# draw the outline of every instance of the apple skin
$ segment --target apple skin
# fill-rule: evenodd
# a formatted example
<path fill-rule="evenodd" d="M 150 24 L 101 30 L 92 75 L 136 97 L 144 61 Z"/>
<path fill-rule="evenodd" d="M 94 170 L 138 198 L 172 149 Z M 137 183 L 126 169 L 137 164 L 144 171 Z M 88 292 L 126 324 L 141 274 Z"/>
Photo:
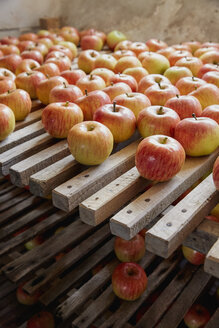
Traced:
<path fill-rule="evenodd" d="M 219 72 L 219 66 L 215 64 L 204 64 L 199 71 L 197 75 L 198 78 L 202 78 L 202 76 L 206 73 L 211 71 L 215 71 Z"/>
<path fill-rule="evenodd" d="M 34 71 L 30 72 L 25 72 L 18 74 L 15 80 L 16 86 L 17 88 L 22 89 L 28 92 L 32 100 L 37 98 L 36 89 L 40 82 L 46 80 L 46 76 L 42 73 L 37 71 Z"/>
<path fill-rule="evenodd" d="M 113 55 L 109 54 L 101 54 L 96 58 L 95 63 L 95 68 L 106 68 L 110 70 L 114 71 L 115 66 L 117 62 L 117 60 Z"/>
<path fill-rule="evenodd" d="M 67 41 L 60 41 L 56 44 L 66 47 L 64 48 L 68 48 L 71 52 L 74 59 L 75 57 L 76 59 L 78 52 L 76 45 L 73 42 Z"/>
<path fill-rule="evenodd" d="M 211 83 L 215 85 L 219 88 L 219 71 L 212 71 L 205 73 L 202 77 L 202 79 L 208 83 Z"/>
<path fill-rule="evenodd" d="M 149 74 L 163 74 L 170 66 L 169 60 L 164 56 L 160 54 L 149 52 L 148 52 L 147 56 L 145 56 L 142 62 L 142 66 L 147 70 Z"/>
<path fill-rule="evenodd" d="M 29 241 L 24 244 L 25 247 L 28 251 L 31 250 L 37 246 L 43 243 L 44 240 L 43 240 L 42 236 L 39 235 L 33 238 L 33 239 Z"/>
<path fill-rule="evenodd" d="M 212 46 L 205 46 L 201 45 L 203 46 L 201 47 L 194 52 L 194 56 L 199 58 L 204 54 L 211 51 L 215 51 L 216 49 L 216 47 Z"/>
<path fill-rule="evenodd" d="M 162 134 L 164 135 L 173 137 L 175 128 L 178 123 L 180 119 L 179 115 L 172 109 L 167 107 L 157 106 L 150 106 L 146 108 L 145 108 L 139 113 L 137 122 L 137 126 L 138 130 L 143 138 L 145 138 L 152 135 L 158 134 Z"/>
<path fill-rule="evenodd" d="M 119 82 L 123 82 L 129 85 L 132 90 L 132 92 L 136 92 L 138 88 L 138 86 L 137 82 L 134 77 L 124 74 L 117 74 L 113 75 L 110 79 L 110 83 L 113 82 L 114 84 Z"/>
<path fill-rule="evenodd" d="M 185 152 L 183 148 L 179 142 L 171 137 L 168 137 L 164 135 L 154 135 L 146 138 L 142 140 L 138 146 L 135 157 L 135 165 L 141 176 L 149 180 L 156 181 L 166 181 L 170 179 L 180 171 L 185 161 Z"/>
<path fill-rule="evenodd" d="M 152 87 L 147 88 L 145 92 L 144 93 L 149 99 L 152 105 L 157 105 L 164 106 L 168 99 L 169 99 L 176 96 L 178 94 L 180 94 L 179 90 L 174 86 L 168 83 L 160 83 L 156 84 L 151 86 Z"/>
<path fill-rule="evenodd" d="M 21 63 L 22 59 L 20 55 L 15 54 L 11 54 L 11 55 L 4 56 L 0 58 L 0 67 L 6 68 L 14 73 L 15 73 L 17 66 Z"/>
<path fill-rule="evenodd" d="M 41 51 L 35 50 L 26 50 L 21 53 L 21 58 L 24 59 L 32 59 L 36 61 L 37 61 L 41 66 L 44 60 L 43 55 L 39 52 Z"/>
<path fill-rule="evenodd" d="M 34 69 L 40 67 L 40 64 L 36 61 L 32 59 L 23 59 L 21 63 L 20 63 L 16 69 L 16 70 L 15 74 L 18 75 L 23 72 L 30 72 Z"/>
<path fill-rule="evenodd" d="M 105 67 L 101 68 L 96 68 L 93 70 L 92 70 L 90 74 L 92 75 L 96 75 L 99 76 L 104 79 L 106 86 L 106 87 L 110 85 L 110 79 L 115 73 L 111 70 L 107 68 L 103 68 Z"/>
<path fill-rule="evenodd" d="M 108 46 L 111 50 L 115 50 L 114 49 L 118 43 L 122 41 L 127 39 L 127 37 L 121 32 L 116 30 L 112 30 L 114 31 L 109 32 L 106 37 L 106 42 Z"/>
<path fill-rule="evenodd" d="M 135 53 L 133 51 L 126 49 L 128 50 L 123 49 L 125 50 L 118 50 L 112 53 L 112 55 L 116 60 L 120 60 L 118 59 L 129 56 L 134 57 L 136 57 Z"/>
<path fill-rule="evenodd" d="M 187 155 L 196 157 L 199 156 L 203 156 L 211 154 L 219 145 L 219 126 L 217 122 L 207 117 L 200 117 L 196 118 L 186 118 L 180 121 L 177 125 L 175 129 L 174 138 L 179 141 L 185 150 Z"/>
<path fill-rule="evenodd" d="M 114 51 L 115 52 L 119 50 L 128 50 L 130 47 L 132 43 L 132 41 L 128 40 L 124 40 L 122 41 L 121 41 L 115 46 Z"/>
<path fill-rule="evenodd" d="M 210 319 L 210 317 L 211 317 L 209 312 L 205 307 L 200 304 L 193 304 L 184 317 L 184 321 L 185 325 L 189 328 L 203 328 L 207 323 Z"/>
<path fill-rule="evenodd" d="M 34 41 L 36 42 L 38 37 L 37 34 L 30 32 L 26 32 L 28 33 L 24 33 L 22 34 L 18 37 L 19 41 L 30 40 L 30 41 Z"/>
<path fill-rule="evenodd" d="M 167 83 L 171 84 L 171 83 L 168 78 L 160 74 L 149 74 L 141 79 L 138 85 L 138 92 L 144 93 L 146 90 L 148 88 L 153 85 L 157 85 L 159 83 Z"/>
<path fill-rule="evenodd" d="M 126 262 L 124 263 L 120 263 L 114 270 L 112 276 L 112 287 L 115 294 L 121 299 L 128 301 L 133 301 L 137 299 L 142 295 L 145 290 L 147 286 L 147 282 L 148 280 L 145 272 L 139 264 L 130 262 Z"/>
<path fill-rule="evenodd" d="M 69 84 L 74 84 L 72 85 L 76 84 L 79 79 L 86 76 L 86 74 L 83 70 L 79 69 L 73 69 L 75 70 L 68 69 L 70 70 L 63 71 L 60 73 L 60 77 L 61 76 L 67 80 Z M 58 73 L 57 75 L 59 75 Z"/>
<path fill-rule="evenodd" d="M 194 54 L 194 52 L 202 46 L 201 42 L 195 40 L 193 41 L 188 41 L 181 43 L 184 45 L 186 45 L 191 49 L 189 50 L 193 53 L 192 54 Z"/>
<path fill-rule="evenodd" d="M 170 82 L 174 85 L 176 85 L 177 81 L 184 77 L 192 77 L 193 75 L 190 69 L 186 67 L 172 66 L 173 67 L 169 67 L 164 73 L 164 76 L 168 78 Z"/>
<path fill-rule="evenodd" d="M 170 65 L 171 66 L 176 66 L 176 62 L 180 59 L 188 56 L 190 57 L 192 56 L 191 52 L 185 50 L 179 51 L 181 50 L 177 50 L 171 54 L 170 55 L 168 58 Z"/>
<path fill-rule="evenodd" d="M 45 76 L 50 77 L 61 75 L 58 66 L 54 63 L 48 62 L 50 63 L 45 63 L 42 65 L 34 69 L 34 71 L 38 71 L 44 74 Z"/>
<path fill-rule="evenodd" d="M 67 82 L 67 80 L 60 76 L 53 76 L 55 77 L 51 77 L 39 83 L 39 84 L 36 89 L 37 98 L 45 105 L 49 104 L 49 96 L 50 92 L 55 86 L 62 85 L 63 85 L 63 83 L 69 84 Z"/>
<path fill-rule="evenodd" d="M 30 318 L 27 322 L 27 328 L 55 328 L 55 322 L 53 316 L 50 312 L 45 311 L 41 311 Z"/>
<path fill-rule="evenodd" d="M 139 84 L 140 80 L 144 77 L 148 75 L 148 73 L 146 69 L 142 67 L 135 67 L 131 68 L 128 68 L 126 69 L 121 73 L 129 75 L 134 77 L 138 84 Z"/>
<path fill-rule="evenodd" d="M 219 125 L 219 105 L 215 104 L 216 105 L 211 105 L 205 108 L 202 112 L 201 116 L 206 117 L 210 117 L 208 118 L 214 119 Z"/>
<path fill-rule="evenodd" d="M 189 247 L 182 245 L 182 251 L 185 258 L 191 263 L 195 265 L 199 265 L 203 264 L 205 259 L 205 255 Z"/>
<path fill-rule="evenodd" d="M 49 57 L 51 58 L 46 59 L 45 63 L 52 63 L 56 64 L 59 68 L 59 69 L 61 73 L 62 71 L 70 69 L 71 65 L 71 61 L 68 56 L 64 55 L 65 54 L 61 54 L 59 55 L 58 55 L 54 57 Z"/>
<path fill-rule="evenodd" d="M 149 51 L 153 52 L 157 52 L 159 50 L 167 48 L 168 44 L 163 41 L 158 39 L 152 38 L 148 40 L 147 39 L 146 44 L 149 49 Z"/>
<path fill-rule="evenodd" d="M 100 107 L 96 110 L 93 116 L 93 120 L 101 123 L 108 127 L 112 134 L 114 139 L 114 142 L 117 143 L 122 142 L 129 139 L 134 133 L 136 129 L 136 120 L 135 116 L 132 111 L 128 108 L 123 106 L 118 105 L 117 106 L 115 102 L 114 104 L 107 104 Z"/>
<path fill-rule="evenodd" d="M 16 86 L 15 81 L 9 78 L 7 78 L 0 76 L 0 94 L 7 92 L 9 90 L 15 90 L 16 88 Z"/>
<path fill-rule="evenodd" d="M 200 103 L 197 98 L 194 97 L 190 95 L 181 95 L 183 96 L 176 95 L 178 96 L 168 99 L 167 102 L 166 101 L 165 106 L 170 108 L 174 110 L 179 116 L 181 120 L 185 118 L 191 118 L 193 113 L 197 116 L 196 117 L 202 116 L 202 108 Z"/>
<path fill-rule="evenodd" d="M 56 45 L 54 45 L 49 48 L 48 53 L 49 55 L 49 53 L 54 51 L 58 51 L 64 54 L 69 57 L 70 60 L 72 61 L 74 58 L 74 56 L 71 50 L 68 48 L 60 44 Z"/>
<path fill-rule="evenodd" d="M 213 169 L 213 179 L 216 189 L 219 190 L 219 156 L 218 156 L 214 164 Z"/>
<path fill-rule="evenodd" d="M 125 69 L 129 68 L 138 67 L 142 67 L 142 65 L 138 58 L 135 56 L 125 56 L 119 59 L 118 60 L 115 66 L 114 71 L 116 73 L 122 73 Z"/>
<path fill-rule="evenodd" d="M 200 60 L 204 63 L 203 64 L 211 63 L 214 64 L 218 64 L 219 62 L 219 51 L 218 51 L 219 49 L 214 49 L 216 50 L 209 51 L 205 53 L 200 56 Z"/>
<path fill-rule="evenodd" d="M 9 36 L 5 36 L 7 37 L 2 37 L 4 38 L 0 39 L 0 44 L 12 44 L 17 45 L 19 41 L 17 37 Z"/>
<path fill-rule="evenodd" d="M 14 54 L 18 54 L 19 56 L 20 52 L 19 48 L 15 45 L 4 45 L 0 44 L 0 51 L 2 52 L 5 57 L 5 55 Z"/>
<path fill-rule="evenodd" d="M 102 90 L 109 95 L 111 102 L 117 96 L 126 93 L 131 93 L 132 91 L 129 85 L 123 82 L 118 82 L 118 83 L 110 85 Z"/>
<path fill-rule="evenodd" d="M 95 67 L 95 62 L 96 58 L 100 55 L 98 51 L 92 50 L 85 50 L 81 52 L 78 57 L 78 68 L 82 70 L 86 73 L 89 74 Z"/>
<path fill-rule="evenodd" d="M 74 125 L 83 121 L 83 113 L 79 106 L 73 103 L 65 102 L 67 103 L 61 102 L 53 103 L 46 106 L 43 111 L 42 116 L 42 123 L 46 131 L 51 135 L 56 138 L 67 138 L 69 131 Z"/>
<path fill-rule="evenodd" d="M 51 90 L 49 96 L 49 102 L 51 103 L 62 102 L 66 102 L 66 101 L 74 103 L 78 98 L 82 96 L 83 94 L 80 88 L 79 88 L 75 85 L 71 85 L 63 83 L 63 85 L 60 85 L 56 86 L 52 89 Z"/>
<path fill-rule="evenodd" d="M 101 38 L 96 35 L 86 35 L 81 39 L 80 43 L 82 50 L 93 49 L 97 51 L 101 51 L 103 47 L 103 42 Z"/>
<path fill-rule="evenodd" d="M 15 117 L 13 111 L 7 106 L 3 104 L 0 104 L 0 141 L 4 140 L 10 133 L 12 133 L 15 127 Z"/>
<path fill-rule="evenodd" d="M 83 93 L 84 95 L 86 89 L 88 93 L 89 92 L 96 90 L 101 90 L 105 88 L 106 86 L 104 79 L 103 80 L 100 76 L 92 75 L 91 74 L 84 77 L 83 77 L 77 81 L 76 86 L 80 88 Z"/>
<path fill-rule="evenodd" d="M 112 151 L 114 142 L 112 133 L 106 126 L 98 122 L 92 121 L 85 121 L 75 125 L 69 132 L 67 140 L 68 142 L 69 148 L 74 158 L 80 163 L 86 165 L 96 165 L 100 164 L 106 160 L 109 156 Z"/>
<path fill-rule="evenodd" d="M 201 105 L 203 110 L 207 107 L 214 104 L 219 104 L 219 88 L 216 87 L 218 86 L 208 83 L 204 84 L 206 85 L 201 86 L 196 90 L 190 93 L 190 95 L 195 96 L 199 101 Z"/>
<path fill-rule="evenodd" d="M 184 77 L 177 81 L 176 86 L 179 91 L 181 95 L 186 95 L 194 91 L 201 86 L 206 85 L 206 82 L 203 80 L 196 77 Z"/>
<path fill-rule="evenodd" d="M 28 305 L 32 305 L 37 303 L 40 296 L 40 292 L 38 291 L 31 295 L 24 291 L 23 288 L 23 287 L 25 283 L 23 283 L 19 285 L 16 291 L 16 295 L 17 301 L 21 304 Z"/>
<path fill-rule="evenodd" d="M 157 51 L 157 53 L 162 55 L 166 57 L 168 60 L 169 58 L 169 57 L 171 54 L 175 52 L 175 48 L 174 48 L 171 46 L 166 47 L 168 48 L 164 48 Z"/>
<path fill-rule="evenodd" d="M 1 78 L 10 79 L 14 81 L 16 77 L 16 75 L 12 72 L 9 70 L 5 68 L 0 68 L 0 76 Z"/>
<path fill-rule="evenodd" d="M 191 57 L 187 56 L 180 59 L 174 64 L 177 66 L 182 67 L 186 67 L 190 69 L 193 75 L 193 76 L 197 76 L 199 71 L 203 65 L 201 59 L 195 57 Z"/>
<path fill-rule="evenodd" d="M 139 234 L 138 234 L 129 240 L 126 240 L 117 236 L 115 239 L 114 246 L 114 251 L 118 259 L 122 262 L 137 262 L 141 260 L 145 253 L 145 239 Z"/>

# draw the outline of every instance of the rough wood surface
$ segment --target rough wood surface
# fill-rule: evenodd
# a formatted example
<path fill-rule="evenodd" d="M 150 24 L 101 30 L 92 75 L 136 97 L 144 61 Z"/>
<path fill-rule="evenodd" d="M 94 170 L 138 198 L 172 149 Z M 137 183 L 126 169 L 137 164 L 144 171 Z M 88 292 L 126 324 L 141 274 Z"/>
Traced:
<path fill-rule="evenodd" d="M 37 110 L 33 112 L 29 113 L 29 115 L 22 121 L 16 122 L 15 130 L 13 131 L 16 131 L 22 129 L 27 126 L 41 120 L 42 112 L 44 110 L 40 109 L 38 110 Z"/>
<path fill-rule="evenodd" d="M 204 266 L 204 270 L 210 274 L 218 278 L 219 278 L 219 237 L 218 239 L 212 247 L 208 253 L 205 260 Z"/>
<path fill-rule="evenodd" d="M 28 191 L 27 191 L 23 189 L 21 193 L 15 197 L 4 202 L 5 203 L 0 204 L 0 212 L 7 211 L 5 210 L 12 209 L 10 210 L 14 211 L 14 206 L 22 202 L 30 196 Z M 0 219 L 1 221 L 1 217 Z M 5 219 L 4 217 L 3 219 Z M 2 213 L 1 214 L 2 216 Z"/>

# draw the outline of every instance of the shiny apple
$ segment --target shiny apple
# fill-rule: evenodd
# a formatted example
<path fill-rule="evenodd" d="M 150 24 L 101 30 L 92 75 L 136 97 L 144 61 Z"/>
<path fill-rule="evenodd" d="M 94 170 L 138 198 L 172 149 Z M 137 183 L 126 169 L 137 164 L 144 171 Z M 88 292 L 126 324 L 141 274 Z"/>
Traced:
<path fill-rule="evenodd" d="M 187 67 L 192 72 L 193 76 L 197 76 L 199 71 L 203 65 L 201 59 L 194 57 L 189 56 L 179 59 L 175 64 L 175 66 L 183 67 Z"/>
<path fill-rule="evenodd" d="M 197 76 L 198 78 L 202 78 L 202 76 L 206 73 L 211 71 L 215 71 L 219 72 L 219 65 L 215 64 L 204 64 L 199 71 Z"/>
<path fill-rule="evenodd" d="M 137 82 L 134 77 L 124 74 L 114 74 L 110 79 L 110 84 L 111 82 L 115 84 L 119 82 L 123 82 L 129 85 L 132 90 L 132 92 L 136 92 L 138 88 L 138 86 Z"/>
<path fill-rule="evenodd" d="M 10 54 L 12 55 L 7 55 L 0 58 L 0 67 L 5 68 L 15 73 L 17 66 L 21 63 L 22 59 L 20 55 L 14 54 Z"/>
<path fill-rule="evenodd" d="M 117 62 L 114 69 L 115 73 L 122 73 L 125 69 L 129 68 L 138 67 L 142 67 L 142 65 L 138 58 L 135 56 L 125 56 L 121 58 L 120 57 Z"/>
<path fill-rule="evenodd" d="M 152 38 L 148 40 L 147 39 L 146 44 L 149 49 L 149 51 L 154 52 L 156 52 L 161 49 L 165 49 L 168 45 L 163 41 L 158 39 Z"/>
<path fill-rule="evenodd" d="M 184 77 L 177 81 L 176 86 L 179 91 L 181 95 L 186 95 L 197 89 L 201 86 L 206 84 L 207 83 L 203 80 L 199 78 L 195 77 Z"/>
<path fill-rule="evenodd" d="M 210 83 L 206 83 L 205 85 L 201 86 L 196 90 L 195 90 L 192 92 L 190 94 L 198 99 L 201 105 L 203 110 L 207 107 L 214 104 L 219 104 L 219 89 L 217 86 Z"/>
<path fill-rule="evenodd" d="M 55 63 L 48 62 L 36 68 L 33 69 L 37 71 L 38 71 L 44 74 L 47 78 L 60 75 L 60 71 L 58 67 Z"/>
<path fill-rule="evenodd" d="M 189 328 L 201 328 L 205 327 L 205 326 L 210 319 L 210 314 L 208 310 L 203 306 L 200 304 L 193 304 L 184 317 L 184 321 L 185 325 Z"/>
<path fill-rule="evenodd" d="M 115 50 L 114 49 L 118 43 L 122 41 L 127 39 L 127 37 L 121 32 L 116 30 L 112 30 L 114 31 L 109 32 L 106 37 L 106 42 L 108 46 L 111 50 Z"/>
<path fill-rule="evenodd" d="M 55 77 L 50 77 L 43 81 L 39 83 L 39 84 L 36 89 L 36 93 L 38 98 L 42 103 L 46 105 L 49 104 L 49 96 L 50 92 L 54 87 L 59 85 L 63 85 L 63 83 L 67 83 L 66 79 L 60 76 L 53 76 Z"/>
<path fill-rule="evenodd" d="M 103 41 L 99 36 L 95 35 L 87 35 L 83 37 L 80 42 L 80 47 L 81 45 L 82 50 L 92 49 L 98 51 L 102 50 L 103 46 Z"/>
<path fill-rule="evenodd" d="M 64 83 L 61 85 L 56 86 L 50 91 L 49 96 L 49 102 L 51 103 L 62 102 L 66 102 L 66 101 L 74 103 L 77 99 L 83 95 L 83 94 L 80 88 L 75 85 L 71 85 Z"/>
<path fill-rule="evenodd" d="M 192 77 L 193 75 L 190 69 L 186 67 L 175 66 L 171 66 L 164 72 L 164 76 L 168 78 L 170 82 L 174 85 L 176 85 L 177 81 L 184 77 Z"/>
<path fill-rule="evenodd" d="M 28 305 L 32 305 L 37 303 L 40 296 L 41 295 L 39 291 L 37 291 L 32 294 L 31 295 L 27 293 L 27 292 L 23 290 L 23 287 L 25 283 L 21 283 L 18 287 L 16 291 L 16 295 L 17 301 L 21 304 Z"/>
<path fill-rule="evenodd" d="M 86 76 L 86 74 L 83 70 L 79 69 L 71 69 L 63 71 L 60 73 L 60 77 L 61 76 L 67 80 L 69 84 L 74 84 L 72 85 L 76 84 L 77 81 L 81 78 Z M 57 75 L 59 75 L 58 73 Z"/>
<path fill-rule="evenodd" d="M 179 116 L 181 120 L 185 118 L 191 118 L 193 113 L 194 114 L 198 117 L 198 116 L 202 116 L 202 107 L 198 99 L 193 96 L 189 95 L 185 95 L 179 96 L 181 95 L 176 95 L 176 97 L 171 98 L 166 101 L 165 106 L 170 108 L 174 110 Z"/>
<path fill-rule="evenodd" d="M 122 73 L 125 74 L 129 75 L 133 77 L 134 77 L 138 84 L 139 84 L 140 80 L 144 77 L 148 75 L 148 73 L 146 69 L 142 67 L 131 67 L 133 68 L 128 68 L 123 71 Z"/>
<path fill-rule="evenodd" d="M 113 84 L 113 83 L 107 87 L 103 89 L 104 92 L 108 94 L 112 102 L 116 96 L 127 93 L 131 93 L 132 91 L 130 87 L 130 86 L 123 82 L 119 82 L 115 84 Z"/>
<path fill-rule="evenodd" d="M 94 68 L 96 69 L 92 70 L 90 74 L 92 75 L 96 75 L 99 76 L 104 79 L 106 86 L 109 86 L 110 84 L 110 78 L 115 74 L 112 70 L 105 68 Z"/>
<path fill-rule="evenodd" d="M 205 73 L 202 77 L 202 79 L 208 83 L 211 83 L 215 85 L 219 88 L 219 71 L 212 71 Z"/>
<path fill-rule="evenodd" d="M 85 50 L 81 52 L 78 57 L 78 68 L 82 70 L 86 73 L 88 74 L 95 68 L 95 64 L 96 58 L 100 55 L 98 51 L 92 50 Z"/>
<path fill-rule="evenodd" d="M 29 95 L 25 90 L 17 89 L 15 90 L 11 90 L 5 93 L 1 94 L 0 95 L 0 103 L 4 104 L 11 108 L 14 113 L 15 117 L 15 120 L 18 121 L 22 120 L 30 113 L 32 105 L 31 99 Z"/>
<path fill-rule="evenodd" d="M 142 66 L 147 70 L 149 74 L 163 74 L 170 66 L 169 60 L 164 56 L 163 55 L 151 52 L 148 52 L 145 56 L 142 62 Z"/>
<path fill-rule="evenodd" d="M 35 69 L 41 66 L 40 65 L 37 61 L 36 61 L 32 59 L 23 59 L 16 69 L 15 74 L 17 75 L 24 72 L 30 72 Z"/>
<path fill-rule="evenodd" d="M 0 104 L 0 141 L 4 140 L 10 133 L 12 133 L 15 127 L 15 117 L 13 111 L 7 106 L 3 104 Z"/>
<path fill-rule="evenodd" d="M 214 120 L 219 124 L 219 104 L 214 104 L 216 105 L 211 105 L 205 108 L 202 112 L 201 116 L 206 117 L 208 117 Z"/>
<path fill-rule="evenodd" d="M 32 100 L 37 98 L 36 89 L 39 84 L 40 83 L 45 80 L 46 80 L 46 76 L 42 73 L 37 71 L 28 71 L 30 72 L 25 72 L 18 74 L 15 80 L 16 86 L 17 88 L 22 89 L 28 92 Z"/>
<path fill-rule="evenodd" d="M 172 53 L 168 58 L 170 65 L 171 66 L 175 66 L 177 61 L 182 58 L 189 56 L 189 57 L 192 56 L 191 52 L 185 50 L 179 51 L 181 50 L 174 50 L 176 51 Z"/>
<path fill-rule="evenodd" d="M 157 83 L 148 88 L 146 90 L 144 93 L 149 99 L 152 105 L 157 105 L 164 106 L 164 105 L 167 101 L 169 99 L 176 96 L 178 94 L 180 94 L 179 90 L 174 86 L 168 83 Z"/>
<path fill-rule="evenodd" d="M 117 60 L 113 55 L 109 54 L 101 54 L 96 58 L 95 63 L 95 68 L 106 68 L 112 71 L 114 71 L 115 66 L 117 62 Z"/>
<path fill-rule="evenodd" d="M 145 253 L 145 239 L 139 234 L 138 234 L 129 240 L 126 240 L 117 236 L 115 239 L 114 246 L 114 251 L 118 259 L 122 262 L 137 262 L 141 260 Z"/>
<path fill-rule="evenodd" d="M 153 85 L 156 85 L 160 83 L 160 84 L 167 83 L 171 84 L 171 83 L 168 78 L 160 74 L 149 74 L 141 79 L 138 85 L 138 92 L 144 93 L 146 90 L 148 88 Z"/>
<path fill-rule="evenodd" d="M 26 50 L 22 52 L 20 56 L 21 56 L 22 59 L 32 59 L 36 61 L 37 61 L 41 66 L 44 60 L 43 56 L 40 51 L 36 50 Z"/>
<path fill-rule="evenodd" d="M 4 93 L 11 90 L 15 90 L 16 88 L 16 86 L 15 81 L 11 80 L 13 79 L 7 78 L 0 76 L 0 94 Z"/>
<path fill-rule="evenodd" d="M 86 89 L 88 93 L 89 92 L 96 90 L 102 90 L 106 87 L 105 82 L 100 76 L 92 75 L 91 74 L 84 77 L 83 77 L 76 82 L 76 86 L 80 88 L 83 93 L 84 95 Z"/>

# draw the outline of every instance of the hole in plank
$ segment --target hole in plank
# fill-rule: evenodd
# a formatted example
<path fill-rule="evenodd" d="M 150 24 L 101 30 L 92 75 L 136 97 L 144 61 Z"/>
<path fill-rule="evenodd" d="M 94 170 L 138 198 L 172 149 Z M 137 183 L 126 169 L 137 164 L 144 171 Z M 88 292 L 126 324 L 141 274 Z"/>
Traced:
<path fill-rule="evenodd" d="M 69 189 L 71 189 L 73 187 L 70 185 L 66 187 Z"/>
<path fill-rule="evenodd" d="M 8 272 L 9 270 L 9 272 L 13 270 L 15 268 L 13 266 L 9 266 L 7 269 Z"/>
<path fill-rule="evenodd" d="M 96 197 L 95 200 L 98 200 L 99 198 L 100 197 Z"/>
<path fill-rule="evenodd" d="M 173 223 L 169 222 L 165 224 L 167 225 L 165 226 L 171 227 L 173 225 L 171 224 Z"/>
<path fill-rule="evenodd" d="M 147 198 L 143 201 L 148 202 L 151 200 L 148 198 Z"/>
<path fill-rule="evenodd" d="M 132 213 L 132 210 L 128 210 L 127 213 L 130 214 Z"/>
<path fill-rule="evenodd" d="M 89 177 L 89 174 L 86 174 L 84 177 L 87 178 L 85 177 Z"/>
<path fill-rule="evenodd" d="M 119 186 L 118 182 L 116 185 L 117 186 Z"/>
<path fill-rule="evenodd" d="M 186 209 L 182 209 L 181 212 L 184 213 L 188 211 Z"/>

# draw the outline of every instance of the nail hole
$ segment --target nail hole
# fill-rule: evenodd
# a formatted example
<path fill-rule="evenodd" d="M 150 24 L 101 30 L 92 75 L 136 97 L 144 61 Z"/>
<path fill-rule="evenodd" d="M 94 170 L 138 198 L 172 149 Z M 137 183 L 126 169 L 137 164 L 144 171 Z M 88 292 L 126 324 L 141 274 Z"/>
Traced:
<path fill-rule="evenodd" d="M 119 186 L 118 182 L 116 185 L 117 186 Z"/>
<path fill-rule="evenodd" d="M 149 202 L 150 200 L 151 199 L 147 198 L 146 197 L 145 202 Z"/>
<path fill-rule="evenodd" d="M 98 200 L 99 198 L 100 197 L 96 197 L 95 200 Z"/>
<path fill-rule="evenodd" d="M 10 271 L 14 269 L 14 267 L 13 266 L 9 266 L 7 269 L 7 271 Z"/>
<path fill-rule="evenodd" d="M 182 209 L 181 212 L 184 213 L 188 211 L 186 209 Z"/>
<path fill-rule="evenodd" d="M 132 210 L 128 210 L 127 213 L 130 214 L 132 213 Z"/>
<path fill-rule="evenodd" d="M 69 189 L 71 189 L 73 187 L 70 185 L 66 187 Z"/>
<path fill-rule="evenodd" d="M 171 227 L 172 225 L 171 221 L 170 223 L 169 221 L 166 225 L 166 226 Z"/>
<path fill-rule="evenodd" d="M 89 174 L 87 174 L 83 177 L 89 177 Z"/>

